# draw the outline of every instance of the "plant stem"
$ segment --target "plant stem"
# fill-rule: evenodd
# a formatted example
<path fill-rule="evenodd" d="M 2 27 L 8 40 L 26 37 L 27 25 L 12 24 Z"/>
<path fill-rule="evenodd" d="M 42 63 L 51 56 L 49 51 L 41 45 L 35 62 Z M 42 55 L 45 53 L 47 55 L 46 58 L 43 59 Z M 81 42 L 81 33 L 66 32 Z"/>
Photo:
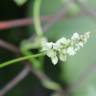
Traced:
<path fill-rule="evenodd" d="M 34 3 L 33 16 L 35 29 L 38 36 L 41 37 L 42 37 L 43 33 L 42 28 L 40 22 L 40 8 L 42 0 L 35 0 Z"/>
<path fill-rule="evenodd" d="M 39 57 L 44 55 L 44 53 L 40 53 L 40 54 L 31 55 L 23 57 L 21 57 L 11 60 L 8 61 L 0 64 L 0 68 L 2 68 L 13 64 L 24 60 L 28 60 L 30 58 L 34 58 Z"/>
<path fill-rule="evenodd" d="M 37 45 L 38 44 L 27 42 L 28 41 L 23 41 L 21 44 L 21 48 L 20 48 L 23 55 L 28 56 L 28 55 L 32 55 L 33 53 L 29 50 L 32 49 L 36 49 L 40 47 Z M 29 60 L 34 68 L 36 69 L 40 69 L 41 70 L 42 69 L 42 65 L 40 61 L 38 59 L 34 58 L 29 58 Z"/>

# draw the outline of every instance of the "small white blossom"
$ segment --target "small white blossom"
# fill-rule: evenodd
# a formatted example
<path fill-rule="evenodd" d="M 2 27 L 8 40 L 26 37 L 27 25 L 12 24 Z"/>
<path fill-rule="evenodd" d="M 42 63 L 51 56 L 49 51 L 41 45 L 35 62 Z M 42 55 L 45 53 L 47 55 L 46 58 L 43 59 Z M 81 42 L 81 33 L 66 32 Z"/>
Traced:
<path fill-rule="evenodd" d="M 67 56 L 65 54 L 61 53 L 60 53 L 59 57 L 61 61 L 66 61 L 67 60 Z"/>
<path fill-rule="evenodd" d="M 42 50 L 50 50 L 52 47 L 53 43 L 51 42 L 49 43 L 45 43 L 45 45 Z"/>
<path fill-rule="evenodd" d="M 46 52 L 47 56 L 50 57 L 55 57 L 56 56 L 56 52 L 52 49 L 51 49 L 47 51 Z"/>
<path fill-rule="evenodd" d="M 88 39 L 90 36 L 90 32 L 86 32 L 84 36 Z"/>
<path fill-rule="evenodd" d="M 60 53 L 67 54 L 67 49 L 64 48 L 60 50 Z"/>
<path fill-rule="evenodd" d="M 56 65 L 58 63 L 58 59 L 57 56 L 55 56 L 51 58 L 53 64 Z"/>
<path fill-rule="evenodd" d="M 67 42 L 67 40 L 64 36 L 63 38 L 60 38 L 59 41 L 58 39 L 56 43 L 59 45 L 60 44 L 66 44 Z"/>
<path fill-rule="evenodd" d="M 90 36 L 90 32 L 86 32 L 82 37 L 82 40 L 84 44 L 85 44 Z"/>
<path fill-rule="evenodd" d="M 64 37 L 56 41 L 56 43 L 50 42 L 49 42 L 46 40 L 41 43 L 44 43 L 40 45 L 42 45 L 42 51 L 44 51 L 48 57 L 50 57 L 53 64 L 56 65 L 58 62 L 58 60 L 65 61 L 67 60 L 67 55 L 71 56 L 75 55 L 77 51 L 79 51 L 80 48 L 84 46 L 84 45 L 87 41 L 90 36 L 90 32 L 87 32 L 83 35 L 79 35 L 78 33 L 74 33 L 71 38 L 72 39 L 68 39 Z"/>
<path fill-rule="evenodd" d="M 74 33 L 72 37 L 71 36 L 71 40 L 78 40 L 80 37 L 78 33 Z"/>
<path fill-rule="evenodd" d="M 59 48 L 62 47 L 60 48 L 65 47 L 70 43 L 70 40 L 65 38 L 64 36 L 63 38 L 62 38 L 58 40 L 57 40 L 56 44 Z"/>
<path fill-rule="evenodd" d="M 83 42 L 79 42 L 78 45 L 82 47 L 84 46 Z"/>
<path fill-rule="evenodd" d="M 67 50 L 67 54 L 71 56 L 71 55 L 75 55 L 76 54 L 76 50 L 72 47 L 69 47 Z"/>
<path fill-rule="evenodd" d="M 80 49 L 80 45 L 79 44 L 75 44 L 74 50 L 77 51 Z"/>
<path fill-rule="evenodd" d="M 47 56 L 51 58 L 52 62 L 54 65 L 57 64 L 58 60 L 57 55 L 55 54 L 57 54 L 55 50 L 56 48 L 55 44 L 52 42 L 45 42 L 47 43 L 41 42 L 43 43 L 42 46 L 43 47 L 42 50 L 43 51 L 45 52 Z"/>
<path fill-rule="evenodd" d="M 46 52 L 47 56 L 51 58 L 53 64 L 55 65 L 58 61 L 58 59 L 57 54 L 55 50 L 51 48 L 51 49 Z"/>

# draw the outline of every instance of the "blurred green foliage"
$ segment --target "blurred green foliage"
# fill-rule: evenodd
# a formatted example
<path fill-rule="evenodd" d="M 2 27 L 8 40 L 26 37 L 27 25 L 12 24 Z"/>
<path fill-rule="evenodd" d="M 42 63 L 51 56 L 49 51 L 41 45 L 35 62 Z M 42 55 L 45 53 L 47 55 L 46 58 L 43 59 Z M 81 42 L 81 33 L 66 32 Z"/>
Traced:
<path fill-rule="evenodd" d="M 74 90 L 76 91 L 72 91 L 71 95 L 69 96 L 95 96 L 96 94 L 96 85 L 95 68 L 96 58 L 95 54 L 96 44 L 95 45 L 96 37 L 96 22 L 93 17 L 85 15 L 81 15 L 83 14 L 80 9 L 80 6 L 77 4 L 72 4 L 72 3 L 67 5 L 68 9 L 63 19 L 61 19 L 58 21 L 45 33 L 44 34 L 48 37 L 49 41 L 54 41 L 64 36 L 69 37 L 73 34 L 71 33 L 77 32 L 81 33 L 89 31 L 91 32 L 91 37 L 86 45 L 73 57 L 68 57 L 68 61 L 63 64 L 59 64 L 54 67 L 51 63 L 49 59 L 46 56 L 45 63 L 45 72 L 49 77 L 63 85 L 69 86 L 76 83 L 77 84 L 70 87 L 74 89 L 74 86 L 80 86 Z M 28 94 L 23 92 L 29 92 L 31 95 L 28 96 L 37 96 L 39 95 L 36 93 L 43 93 L 39 96 L 48 96 L 49 91 L 41 87 L 40 83 L 37 83 L 39 80 L 38 81 L 36 77 L 32 77 L 30 74 L 25 80 L 20 83 L 22 84 L 19 85 L 10 92 L 5 96 L 13 96 L 15 93 L 15 96 L 25 96 Z M 25 39 L 29 37 L 35 30 L 34 31 L 34 26 L 31 26 L 30 30 L 29 31 L 29 27 L 25 28 L 14 28 L 9 30 L 1 31 L 0 32 L 0 38 L 2 38 L 8 41 L 14 43 L 12 44 L 20 45 L 20 42 Z M 0 1 L 0 4 L 4 4 L 2 6 L 3 9 L 5 7 L 3 6 L 5 3 L 6 7 L 5 8 L 9 7 L 9 6 L 11 2 L 13 4 L 10 8 L 13 10 L 10 12 L 8 11 L 10 14 L 9 18 L 5 16 L 5 18 L 9 19 L 25 17 L 25 15 L 23 14 L 27 14 L 26 18 L 27 16 L 28 18 L 30 13 L 32 15 L 29 17 L 32 17 L 33 3 L 34 2 L 30 0 L 28 3 L 22 6 L 18 9 L 19 8 L 9 0 L 8 4 L 6 6 L 5 2 L 1 1 L 3 2 Z M 52 1 L 46 0 L 42 0 L 41 12 L 41 16 L 55 16 L 58 11 L 64 6 L 66 6 L 66 0 L 50 0 Z M 1 75 L 0 78 L 0 89 L 6 83 L 13 77 L 21 70 L 23 66 L 21 65 L 17 65 L 12 67 L 10 67 L 0 70 Z M 15 57 L 13 54 L 2 49 L 0 49 L 0 60 L 5 59 L 3 60 L 9 59 Z M 86 4 L 87 7 L 94 11 L 96 8 L 96 0 L 88 0 L 84 1 L 82 0 L 82 2 Z M 16 9 L 15 16 L 13 14 L 11 18 L 12 11 L 13 13 Z M 4 15 L 2 16 L 1 20 L 4 20 Z M 82 14 L 80 15 L 79 13 L 81 12 Z M 10 73 L 10 70 L 14 70 L 12 71 Z M 4 81 L 2 84 L 1 82 L 4 80 Z M 23 13 L 20 12 L 22 12 L 22 10 L 23 8 Z M 21 11 L 18 12 L 18 10 L 21 10 Z M 27 8 L 27 13 L 26 11 Z M 3 14 L 4 14 L 4 12 L 2 13 Z M 20 14 L 19 16 L 17 15 Z M 5 57 L 6 54 L 6 59 Z"/>
<path fill-rule="evenodd" d="M 80 11 L 80 6 L 75 4 L 75 5 L 68 8 L 70 14 L 69 14 L 63 18 L 65 19 L 57 21 L 45 34 L 48 38 L 49 40 L 53 40 L 54 41 L 64 36 L 69 37 L 75 32 L 83 33 L 84 32 L 91 31 L 91 37 L 87 44 L 86 44 L 84 48 L 83 48 L 78 52 L 76 56 L 72 57 L 69 57 L 69 60 L 65 63 L 60 65 L 61 67 L 62 72 L 60 74 L 62 83 L 63 82 L 66 82 L 70 87 L 70 84 L 73 84 L 80 79 L 81 81 L 77 82 L 81 84 L 76 90 L 77 91 L 72 92 L 71 96 L 95 96 L 96 94 L 94 91 L 94 90 L 96 91 L 96 82 L 95 72 L 91 71 L 95 68 L 89 67 L 96 63 L 95 49 L 96 49 L 95 43 L 96 39 L 96 24 L 93 18 L 92 17 L 84 16 L 76 16 Z M 55 15 L 62 6 L 66 5 L 66 3 L 65 1 L 63 4 L 61 0 L 54 0 L 51 2 L 48 1 L 50 0 L 42 0 L 41 15 L 48 16 L 55 16 Z M 96 1 L 94 0 L 86 0 L 88 1 L 87 4 L 85 0 L 85 2 L 86 6 L 88 3 L 88 7 L 90 6 L 92 8 L 94 7 L 95 9 Z M 84 73 L 85 75 L 85 77 L 81 77 L 79 76 L 83 76 Z M 86 71 L 88 70 L 89 68 L 89 70 L 86 75 Z M 67 16 L 70 15 L 72 15 L 68 18 Z M 82 80 L 83 78 L 87 78 L 83 80 Z M 72 12 L 74 13 L 76 14 L 72 14 Z M 77 87 L 79 85 L 78 83 Z M 54 7 L 53 5 L 54 3 Z M 69 5 L 71 5 L 70 3 Z M 49 6 L 50 4 L 50 8 Z M 91 93 L 93 92 L 95 93 Z M 89 95 L 90 94 L 92 95 Z"/>

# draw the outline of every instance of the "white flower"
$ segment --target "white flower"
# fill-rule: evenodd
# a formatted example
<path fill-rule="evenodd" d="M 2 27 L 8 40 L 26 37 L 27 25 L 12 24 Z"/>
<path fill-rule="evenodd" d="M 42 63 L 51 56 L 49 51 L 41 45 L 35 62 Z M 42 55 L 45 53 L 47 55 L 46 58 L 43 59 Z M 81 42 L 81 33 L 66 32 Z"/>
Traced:
<path fill-rule="evenodd" d="M 66 61 L 67 59 L 67 55 L 62 53 L 61 54 L 60 52 L 59 57 L 61 61 Z"/>
<path fill-rule="evenodd" d="M 71 55 L 75 55 L 76 53 L 76 52 L 73 47 L 69 47 L 67 50 L 67 54 L 71 56 Z"/>
<path fill-rule="evenodd" d="M 52 62 L 54 65 L 57 64 L 58 60 L 57 54 L 55 50 L 53 49 L 51 49 L 46 52 L 47 56 L 51 58 Z"/>
<path fill-rule="evenodd" d="M 60 38 L 59 41 L 58 39 L 56 43 L 59 44 L 64 44 L 68 41 L 67 40 L 64 36 L 63 38 Z"/>
<path fill-rule="evenodd" d="M 83 42 L 79 42 L 78 45 L 82 47 L 84 46 L 84 43 Z"/>
<path fill-rule="evenodd" d="M 80 37 L 78 33 L 74 33 L 72 37 L 71 36 L 71 40 L 78 40 Z"/>
<path fill-rule="evenodd" d="M 51 57 L 52 62 L 55 66 L 58 62 L 58 60 L 57 56 L 53 56 L 55 57 Z"/>
<path fill-rule="evenodd" d="M 54 65 L 57 64 L 58 60 L 57 54 L 55 50 L 53 49 L 49 49 L 51 50 L 47 51 L 47 53 L 46 53 L 48 57 L 50 57 L 52 61 L 52 62 Z"/>
<path fill-rule="evenodd" d="M 50 43 L 46 42 L 45 44 L 42 44 L 42 48 L 43 46 L 42 50 L 44 51 L 48 51 L 52 48 L 53 44 L 53 42 L 48 42 Z"/>
<path fill-rule="evenodd" d="M 84 35 L 83 37 L 82 35 L 82 37 L 84 44 L 86 43 L 90 36 L 90 32 L 86 32 Z"/>
<path fill-rule="evenodd" d="M 77 51 L 80 49 L 80 45 L 79 44 L 75 44 L 74 50 Z"/>
<path fill-rule="evenodd" d="M 90 36 L 90 32 L 87 32 L 83 35 L 88 39 Z"/>
<path fill-rule="evenodd" d="M 87 32 L 83 35 L 79 35 L 78 33 L 74 33 L 71 38 L 72 39 L 68 39 L 64 37 L 56 41 L 56 43 L 50 42 L 49 42 L 46 40 L 43 41 L 43 44 L 40 45 L 42 45 L 42 49 L 46 54 L 47 56 L 51 58 L 52 63 L 55 65 L 57 64 L 59 59 L 62 61 L 66 61 L 67 59 L 67 55 L 71 56 L 75 55 L 78 50 L 82 47 L 84 46 L 84 45 L 87 41 L 90 36 L 90 32 Z"/>
<path fill-rule="evenodd" d="M 65 49 L 61 49 L 60 52 L 60 53 L 67 54 L 67 49 L 63 48 Z"/>
<path fill-rule="evenodd" d="M 55 50 L 56 48 L 55 44 L 52 42 L 45 42 L 47 43 L 42 42 L 45 43 L 41 45 L 43 45 L 42 48 L 43 46 L 42 51 L 45 51 L 46 55 L 51 58 L 52 62 L 55 66 L 56 63 L 57 65 L 58 59 L 56 55 L 57 54 Z"/>
<path fill-rule="evenodd" d="M 64 36 L 63 38 L 62 38 L 58 40 L 57 40 L 56 44 L 59 48 L 62 47 L 60 48 L 65 47 L 68 45 L 69 45 L 70 41 L 70 40 L 65 38 Z"/>

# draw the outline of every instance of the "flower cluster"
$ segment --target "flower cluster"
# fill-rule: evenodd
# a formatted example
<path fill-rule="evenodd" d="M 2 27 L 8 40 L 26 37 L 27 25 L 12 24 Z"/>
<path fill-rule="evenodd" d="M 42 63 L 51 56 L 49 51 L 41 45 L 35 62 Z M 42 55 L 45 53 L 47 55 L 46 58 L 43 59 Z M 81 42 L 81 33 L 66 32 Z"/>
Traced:
<path fill-rule="evenodd" d="M 47 56 L 51 58 L 52 62 L 54 65 L 58 63 L 58 60 L 65 61 L 67 60 L 67 55 L 71 56 L 75 55 L 78 50 L 82 47 L 83 47 L 83 46 L 87 41 L 90 36 L 90 32 L 86 32 L 85 34 L 81 35 L 77 34 L 79 33 L 74 33 L 70 39 L 68 39 L 64 37 L 58 40 L 54 43 L 52 42 L 48 42 L 47 40 L 43 40 L 42 45 L 42 50 L 45 52 Z"/>

